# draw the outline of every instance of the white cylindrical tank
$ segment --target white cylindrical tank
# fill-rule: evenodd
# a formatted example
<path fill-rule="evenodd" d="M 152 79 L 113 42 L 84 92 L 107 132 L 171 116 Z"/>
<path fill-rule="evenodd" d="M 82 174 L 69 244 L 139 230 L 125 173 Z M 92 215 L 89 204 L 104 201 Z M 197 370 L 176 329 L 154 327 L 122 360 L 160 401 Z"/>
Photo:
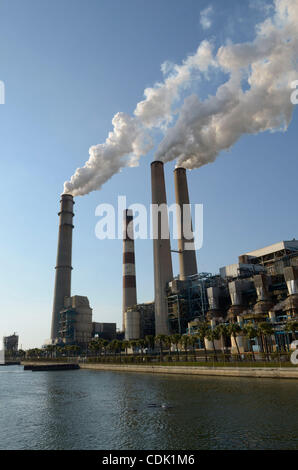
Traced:
<path fill-rule="evenodd" d="M 129 310 L 125 312 L 125 322 L 126 326 L 125 333 L 125 339 L 129 341 L 131 340 L 135 340 L 140 339 L 140 315 L 138 311 L 130 310 Z"/>
<path fill-rule="evenodd" d="M 237 344 L 237 346 L 236 343 L 234 336 L 231 336 L 231 342 L 232 350 L 231 348 L 232 353 L 238 352 L 237 347 L 238 344 L 239 351 L 242 352 L 240 353 L 247 352 L 250 350 L 249 347 L 248 339 L 247 337 L 242 335 L 238 335 L 237 337 L 236 335 Z"/>
<path fill-rule="evenodd" d="M 218 339 L 220 340 L 214 340 L 214 345 L 216 350 L 222 350 L 223 348 L 224 347 L 222 338 Z M 205 341 L 205 346 L 208 352 L 209 351 L 213 351 L 213 342 L 205 338 L 204 343 Z"/>

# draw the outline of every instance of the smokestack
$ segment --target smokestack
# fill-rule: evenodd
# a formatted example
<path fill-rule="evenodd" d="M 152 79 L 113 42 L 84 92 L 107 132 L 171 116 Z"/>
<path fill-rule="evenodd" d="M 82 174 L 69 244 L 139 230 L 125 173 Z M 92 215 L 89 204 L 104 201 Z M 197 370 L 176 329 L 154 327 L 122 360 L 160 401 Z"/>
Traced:
<path fill-rule="evenodd" d="M 123 292 L 122 327 L 124 332 L 126 329 L 126 316 L 125 314 L 128 308 L 133 306 L 137 304 L 136 284 L 135 265 L 134 239 L 133 226 L 133 215 L 131 210 L 126 209 L 124 212 L 124 220 L 123 243 Z"/>
<path fill-rule="evenodd" d="M 154 253 L 154 274 L 155 296 L 155 325 L 156 335 L 163 334 L 169 335 L 168 312 L 168 307 L 166 293 L 166 284 L 173 279 L 171 252 L 169 233 L 168 214 L 163 163 L 160 161 L 154 161 L 151 165 L 152 202 L 153 206 L 153 231 L 154 239 L 153 243 Z"/>
<path fill-rule="evenodd" d="M 71 264 L 72 252 L 72 237 L 73 223 L 72 223 L 74 214 L 73 211 L 73 204 L 74 206 L 73 196 L 69 194 L 62 194 L 60 202 L 61 204 L 60 212 L 58 214 L 60 219 L 59 222 L 59 231 L 57 255 L 54 295 L 52 319 L 51 336 L 52 341 L 55 341 L 59 336 L 59 322 L 60 312 L 64 306 L 64 301 L 65 297 L 70 297 L 71 293 L 71 272 L 72 268 Z"/>
<path fill-rule="evenodd" d="M 196 254 L 194 244 L 194 238 L 186 238 L 185 235 L 189 235 L 185 232 L 188 226 L 188 231 L 192 233 L 191 213 L 189 203 L 189 197 L 187 180 L 185 168 L 179 167 L 174 170 L 175 192 L 177 208 L 178 240 L 178 241 L 180 276 L 180 280 L 184 280 L 191 275 L 197 274 L 197 267 Z"/>

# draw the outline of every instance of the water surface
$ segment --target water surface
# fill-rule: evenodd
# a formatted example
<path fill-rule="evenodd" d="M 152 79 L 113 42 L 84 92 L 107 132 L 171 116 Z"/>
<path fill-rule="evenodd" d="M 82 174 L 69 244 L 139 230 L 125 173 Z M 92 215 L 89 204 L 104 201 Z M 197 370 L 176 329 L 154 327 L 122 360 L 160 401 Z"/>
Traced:
<path fill-rule="evenodd" d="M 22 366 L 0 367 L 0 449 L 100 449 L 189 450 L 212 449 L 298 449 L 298 381 L 292 380 L 217 377 L 159 375 L 136 373 L 82 370 L 77 371 L 39 372 L 24 371 Z"/>

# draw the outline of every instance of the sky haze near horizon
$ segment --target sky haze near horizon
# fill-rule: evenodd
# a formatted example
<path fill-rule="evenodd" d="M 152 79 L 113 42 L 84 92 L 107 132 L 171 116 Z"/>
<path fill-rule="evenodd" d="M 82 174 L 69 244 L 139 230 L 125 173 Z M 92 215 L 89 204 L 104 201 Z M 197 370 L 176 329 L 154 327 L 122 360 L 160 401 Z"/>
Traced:
<path fill-rule="evenodd" d="M 254 1 L 244 3 L 237 1 L 161 0 L 89 0 L 87 4 L 81 0 L 1 0 L 0 8 L 0 78 L 5 84 L 5 105 L 0 105 L 0 146 L 2 183 L 1 214 L 2 218 L 0 279 L 2 288 L 1 336 L 18 332 L 23 348 L 40 346 L 50 333 L 58 228 L 59 199 L 65 181 L 87 160 L 89 147 L 105 140 L 111 128 L 111 118 L 119 111 L 132 114 L 137 102 L 143 99 L 143 90 L 163 79 L 161 64 L 167 61 L 179 64 L 205 39 L 213 40 L 217 47 L 227 41 L 242 42 L 254 39 L 256 24 L 264 20 L 272 2 Z M 219 267 L 236 262 L 239 254 L 282 240 L 298 238 L 297 203 L 297 109 L 286 133 L 266 133 L 242 137 L 229 152 L 222 152 L 215 162 L 187 173 L 191 202 L 204 204 L 204 244 L 198 255 L 199 271 L 217 273 Z M 122 284 L 122 240 L 98 240 L 95 236 L 96 217 L 95 210 L 100 202 L 116 205 L 118 195 L 125 195 L 129 204 L 137 202 L 149 206 L 151 200 L 150 165 L 156 147 L 140 160 L 140 167 L 124 169 L 105 184 L 101 190 L 75 199 L 72 294 L 87 296 L 93 309 L 93 321 L 115 321 L 121 326 Z M 152 240 L 136 240 L 137 293 L 139 302 L 154 300 Z M 173 171 L 174 162 L 165 165 L 168 203 L 174 203 Z M 211 92 L 212 85 L 197 83 L 194 91 L 204 98 Z M 178 274 L 178 259 L 173 253 L 174 274 Z"/>

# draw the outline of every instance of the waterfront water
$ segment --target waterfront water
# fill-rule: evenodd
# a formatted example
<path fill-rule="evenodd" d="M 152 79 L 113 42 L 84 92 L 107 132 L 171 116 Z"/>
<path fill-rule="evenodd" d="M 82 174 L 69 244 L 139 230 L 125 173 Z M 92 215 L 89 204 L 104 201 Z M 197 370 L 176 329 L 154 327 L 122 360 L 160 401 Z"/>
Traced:
<path fill-rule="evenodd" d="M 111 449 L 178 450 L 223 449 L 298 449 L 298 381 L 294 380 L 176 376 L 87 370 L 56 372 L 25 372 L 21 366 L 0 367 L 0 449 Z"/>

